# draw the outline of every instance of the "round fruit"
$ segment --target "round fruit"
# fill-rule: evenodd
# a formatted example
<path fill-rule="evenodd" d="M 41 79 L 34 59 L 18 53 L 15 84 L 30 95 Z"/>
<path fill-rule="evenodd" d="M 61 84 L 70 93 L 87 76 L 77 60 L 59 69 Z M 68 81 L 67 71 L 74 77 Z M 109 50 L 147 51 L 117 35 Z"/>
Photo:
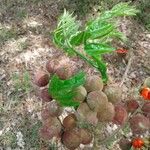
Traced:
<path fill-rule="evenodd" d="M 105 94 L 107 95 L 108 101 L 114 104 L 119 103 L 117 102 L 121 101 L 122 95 L 122 91 L 120 87 L 116 86 L 107 86 L 104 91 Z"/>
<path fill-rule="evenodd" d="M 122 150 L 127 150 L 131 149 L 132 144 L 128 139 L 124 138 L 122 138 L 119 142 L 119 146 L 121 149 Z"/>
<path fill-rule="evenodd" d="M 89 106 L 92 110 L 97 112 L 101 109 L 105 108 L 108 102 L 107 96 L 101 91 L 93 91 L 89 93 L 87 97 L 87 102 Z"/>
<path fill-rule="evenodd" d="M 144 82 L 144 87 L 149 87 L 150 89 L 150 77 L 147 77 Z"/>
<path fill-rule="evenodd" d="M 103 88 L 103 83 L 102 79 L 98 76 L 94 75 L 94 76 L 87 77 L 85 85 L 84 84 L 86 91 L 87 89 L 87 93 L 88 92 L 99 90 L 102 90 Z"/>
<path fill-rule="evenodd" d="M 79 131 L 76 129 L 72 129 L 74 130 L 68 130 L 63 133 L 62 137 L 62 141 L 63 143 L 68 149 L 73 150 L 79 147 L 79 146 L 81 142 L 80 135 L 79 136 Z"/>
<path fill-rule="evenodd" d="M 90 144 L 92 141 L 92 135 L 89 130 L 84 128 L 80 128 L 79 130 L 81 141 L 82 144 L 87 145 L 85 144 Z"/>
<path fill-rule="evenodd" d="M 76 94 L 74 98 L 75 101 L 82 102 L 85 100 L 87 93 L 86 89 L 82 86 L 78 86 L 80 87 L 77 87 L 74 91 Z"/>
<path fill-rule="evenodd" d="M 85 118 L 88 112 L 91 111 L 88 105 L 86 104 L 88 103 L 83 102 L 85 103 L 81 103 L 77 109 L 78 115 L 79 115 L 83 118 Z"/>
<path fill-rule="evenodd" d="M 56 73 L 59 77 L 60 79 L 64 80 L 68 79 L 74 75 L 75 71 L 73 68 L 68 65 L 63 65 L 65 66 L 60 66 L 60 67 L 56 69 Z"/>
<path fill-rule="evenodd" d="M 141 134 L 147 131 L 148 129 L 149 131 L 150 124 L 149 119 L 143 115 L 142 114 L 138 114 L 134 116 L 130 119 L 130 126 L 133 133 L 134 134 Z"/>
<path fill-rule="evenodd" d="M 46 68 L 49 73 L 53 73 L 52 74 L 56 72 L 56 69 L 59 64 L 60 63 L 56 60 L 49 60 L 48 62 L 47 60 L 46 67 Z"/>
<path fill-rule="evenodd" d="M 48 127 L 50 131 L 51 130 L 52 130 L 54 135 L 55 136 L 59 136 L 61 132 L 62 128 L 62 126 L 59 120 L 55 117 L 51 118 L 53 119 L 50 118 L 46 120 L 43 122 L 43 126 Z"/>
<path fill-rule="evenodd" d="M 113 104 L 109 102 L 106 106 L 105 109 L 102 109 L 104 110 L 97 113 L 97 118 L 100 120 L 98 121 L 107 122 L 112 121 L 115 115 L 115 109 Z"/>
<path fill-rule="evenodd" d="M 145 102 L 142 108 L 142 110 L 146 116 L 147 115 L 150 114 L 150 102 Z"/>
<path fill-rule="evenodd" d="M 47 74 L 43 71 L 38 71 L 35 75 L 35 84 L 40 87 L 46 86 L 49 82 L 49 75 Z"/>
<path fill-rule="evenodd" d="M 53 138 L 54 137 L 54 133 L 53 132 L 49 127 L 45 126 L 42 126 L 44 127 L 41 127 L 39 131 L 40 137 L 44 139 L 45 140 L 49 140 Z"/>
<path fill-rule="evenodd" d="M 85 121 L 86 120 L 89 124 L 96 125 L 97 125 L 98 121 L 97 114 L 98 113 L 90 110 L 86 115 Z"/>
<path fill-rule="evenodd" d="M 138 148 L 142 148 L 144 146 L 144 142 L 143 139 L 139 138 L 135 138 L 134 140 L 133 138 L 132 145 L 133 147 L 137 149 Z"/>
<path fill-rule="evenodd" d="M 139 106 L 138 102 L 135 100 L 131 100 L 127 101 L 127 111 L 130 112 L 134 112 Z"/>
<path fill-rule="evenodd" d="M 43 101 L 44 102 L 48 102 L 52 100 L 52 98 L 48 91 L 48 88 L 45 88 L 41 90 L 39 95 L 40 97 Z"/>
<path fill-rule="evenodd" d="M 68 130 L 69 128 L 69 130 L 75 128 L 77 123 L 77 119 L 75 115 L 76 114 L 69 114 L 69 115 L 65 117 L 63 121 L 63 126 L 66 127 L 64 128 Z"/>
<path fill-rule="evenodd" d="M 56 116 L 57 117 L 61 115 L 63 111 L 63 109 L 59 104 L 59 103 L 54 100 L 52 101 L 48 103 L 47 102 L 46 108 L 48 109 L 51 116 Z"/>
<path fill-rule="evenodd" d="M 113 121 L 115 124 L 122 125 L 126 120 L 128 116 L 126 109 L 122 106 L 120 105 L 116 105 L 115 108 L 115 115 L 113 119 Z"/>

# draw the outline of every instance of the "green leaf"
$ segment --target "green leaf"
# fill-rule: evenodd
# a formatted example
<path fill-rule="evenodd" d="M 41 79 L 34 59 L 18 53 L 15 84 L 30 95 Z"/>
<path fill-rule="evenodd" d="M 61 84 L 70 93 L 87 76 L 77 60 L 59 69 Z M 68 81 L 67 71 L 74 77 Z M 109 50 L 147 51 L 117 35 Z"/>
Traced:
<path fill-rule="evenodd" d="M 78 32 L 70 38 L 70 44 L 73 45 L 78 46 L 82 43 L 84 42 L 84 33 L 86 32 L 82 31 L 80 31 Z"/>
<path fill-rule="evenodd" d="M 94 21 L 87 26 L 87 30 L 85 31 L 91 36 L 88 36 L 92 39 L 100 38 L 108 34 L 114 30 L 114 26 L 111 24 L 107 22 L 102 22 L 98 20 L 96 20 Z"/>
<path fill-rule="evenodd" d="M 73 106 L 75 107 L 79 105 L 79 103 L 73 100 L 74 96 L 75 96 L 74 89 L 79 86 L 84 84 L 85 82 L 85 73 L 81 72 L 79 72 L 79 73 L 75 75 L 71 78 L 66 80 L 62 80 L 56 75 L 53 76 L 49 84 L 49 92 L 55 100 L 56 100 L 63 106 Z"/>
<path fill-rule="evenodd" d="M 115 50 L 115 48 L 113 48 L 113 47 L 106 44 L 93 43 L 89 43 L 85 45 L 84 49 L 89 55 L 93 56 L 94 55 L 98 55 L 111 52 Z"/>

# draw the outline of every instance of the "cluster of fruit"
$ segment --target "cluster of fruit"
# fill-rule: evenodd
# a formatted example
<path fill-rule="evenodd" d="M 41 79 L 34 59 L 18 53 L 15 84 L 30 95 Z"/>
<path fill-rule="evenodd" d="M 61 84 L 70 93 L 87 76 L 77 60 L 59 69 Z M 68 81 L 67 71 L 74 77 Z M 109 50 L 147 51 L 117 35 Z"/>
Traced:
<path fill-rule="evenodd" d="M 134 112 L 140 105 L 137 100 L 131 100 L 127 101 L 124 105 L 121 102 L 122 96 L 122 92 L 121 88 L 115 85 L 110 85 L 104 86 L 102 80 L 99 76 L 95 75 L 87 77 L 84 85 L 76 88 L 74 92 L 76 93 L 74 100 L 75 101 L 79 102 L 79 106 L 76 108 L 75 113 L 71 113 L 66 116 L 62 122 L 59 118 L 63 111 L 63 107 L 59 104 L 57 100 L 53 100 L 53 99 L 46 86 L 49 82 L 50 78 L 48 73 L 40 71 L 35 74 L 35 84 L 42 88 L 39 95 L 43 102 L 47 102 L 43 108 L 41 112 L 42 119 L 43 125 L 40 130 L 40 134 L 44 139 L 49 140 L 55 136 L 61 139 L 62 143 L 69 149 L 73 149 L 77 148 L 81 144 L 87 144 L 91 143 L 93 138 L 92 133 L 89 129 L 79 127 L 77 123 L 81 120 L 85 120 L 83 121 L 96 126 L 100 122 L 112 122 L 118 125 L 122 125 L 127 120 L 128 116 L 128 112 Z M 149 129 L 150 122 L 148 118 L 150 109 L 149 110 L 150 103 L 146 102 L 142 108 L 143 114 L 136 114 L 129 120 L 131 129 L 134 134 L 139 134 L 143 133 Z M 77 69 L 69 66 L 69 64 L 63 66 L 56 60 L 52 60 L 47 62 L 46 67 L 47 71 L 51 74 L 57 74 L 61 80 L 65 80 L 71 77 L 76 73 Z"/>

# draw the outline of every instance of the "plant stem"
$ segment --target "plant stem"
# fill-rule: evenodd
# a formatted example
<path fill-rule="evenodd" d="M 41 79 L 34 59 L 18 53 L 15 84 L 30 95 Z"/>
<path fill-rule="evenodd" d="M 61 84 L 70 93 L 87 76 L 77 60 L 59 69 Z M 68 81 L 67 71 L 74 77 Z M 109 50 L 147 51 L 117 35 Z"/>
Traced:
<path fill-rule="evenodd" d="M 98 66 L 95 64 L 89 59 L 81 53 L 77 51 L 71 47 L 70 48 L 70 49 L 84 60 L 86 61 L 92 66 L 97 69 L 98 69 Z"/>

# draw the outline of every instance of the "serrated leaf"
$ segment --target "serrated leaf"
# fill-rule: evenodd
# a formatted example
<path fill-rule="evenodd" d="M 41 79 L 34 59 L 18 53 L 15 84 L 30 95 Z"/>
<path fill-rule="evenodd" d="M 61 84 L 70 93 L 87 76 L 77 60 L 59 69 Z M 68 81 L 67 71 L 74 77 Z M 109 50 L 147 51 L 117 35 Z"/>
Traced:
<path fill-rule="evenodd" d="M 62 80 L 56 75 L 53 76 L 49 84 L 49 92 L 55 100 L 59 101 L 59 103 L 63 106 L 73 106 L 75 107 L 80 104 L 79 103 L 73 100 L 74 96 L 75 96 L 74 89 L 79 86 L 84 84 L 85 82 L 85 74 L 83 72 L 79 72 L 79 73 L 75 75 L 71 78 L 66 80 Z"/>
<path fill-rule="evenodd" d="M 94 55 L 98 55 L 111 52 L 115 50 L 115 48 L 113 48 L 113 47 L 106 44 L 93 43 L 89 43 L 85 45 L 84 49 L 89 55 L 93 56 Z"/>
<path fill-rule="evenodd" d="M 79 31 L 81 32 L 78 32 L 70 38 L 70 44 L 72 45 L 79 46 L 82 42 L 83 44 L 84 38 L 84 33 L 86 32 L 83 31 Z"/>

